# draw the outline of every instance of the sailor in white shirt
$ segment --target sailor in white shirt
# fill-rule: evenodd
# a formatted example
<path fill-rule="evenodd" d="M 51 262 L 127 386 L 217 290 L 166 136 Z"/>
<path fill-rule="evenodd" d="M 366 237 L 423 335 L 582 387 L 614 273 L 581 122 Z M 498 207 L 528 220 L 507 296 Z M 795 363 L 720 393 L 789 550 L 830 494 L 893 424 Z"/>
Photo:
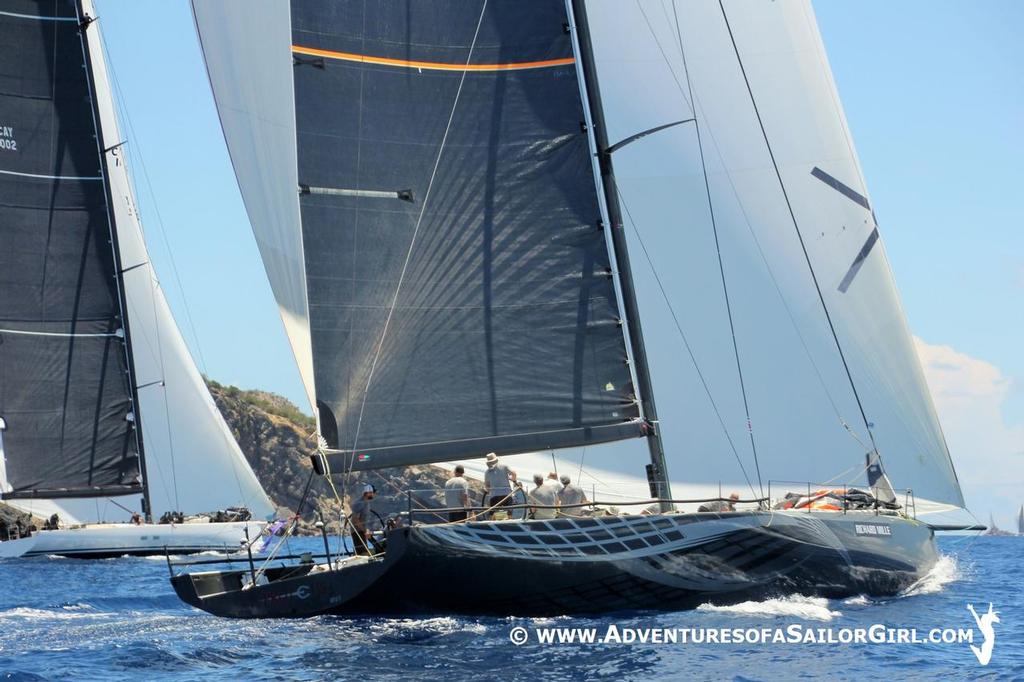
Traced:
<path fill-rule="evenodd" d="M 535 507 L 531 507 L 534 519 L 553 519 L 556 515 L 556 509 L 558 497 L 558 491 L 554 485 L 550 485 L 541 474 L 535 474 L 533 478 L 535 485 L 534 489 L 530 492 L 529 497 L 531 505 L 538 505 Z"/>

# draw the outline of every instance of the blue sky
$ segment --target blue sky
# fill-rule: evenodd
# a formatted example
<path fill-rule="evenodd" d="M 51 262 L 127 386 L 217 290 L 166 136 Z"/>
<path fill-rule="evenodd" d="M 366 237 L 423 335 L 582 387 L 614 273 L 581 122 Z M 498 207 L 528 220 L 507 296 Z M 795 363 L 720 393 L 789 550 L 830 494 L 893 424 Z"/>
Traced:
<path fill-rule="evenodd" d="M 970 505 L 981 516 L 993 510 L 1000 525 L 1009 525 L 1013 505 L 1024 502 L 1024 241 L 1024 214 L 1020 199 L 1024 182 L 1024 43 L 1018 39 L 1024 26 L 1024 4 L 1010 0 L 973 3 L 938 0 L 893 2 L 828 0 L 813 3 L 912 330 L 921 341 L 919 349 Z M 147 240 L 175 314 L 201 369 L 221 382 L 276 391 L 303 405 L 303 393 L 236 187 L 209 90 L 187 2 L 159 0 L 97 0 L 113 70 L 133 134 L 130 145 Z"/>

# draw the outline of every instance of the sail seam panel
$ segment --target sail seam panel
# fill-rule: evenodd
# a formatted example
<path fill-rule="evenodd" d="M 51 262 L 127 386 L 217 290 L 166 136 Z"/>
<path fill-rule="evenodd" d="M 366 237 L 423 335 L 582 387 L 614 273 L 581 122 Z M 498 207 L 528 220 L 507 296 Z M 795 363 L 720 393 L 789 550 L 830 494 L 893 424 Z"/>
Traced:
<path fill-rule="evenodd" d="M 470 64 L 450 63 L 397 59 L 314 48 L 296 45 L 292 45 L 292 51 L 302 55 L 325 57 L 350 62 L 428 70 L 463 72 L 484 72 L 526 70 L 573 64 L 576 60 L 572 57 L 522 62 L 504 63 Z"/>

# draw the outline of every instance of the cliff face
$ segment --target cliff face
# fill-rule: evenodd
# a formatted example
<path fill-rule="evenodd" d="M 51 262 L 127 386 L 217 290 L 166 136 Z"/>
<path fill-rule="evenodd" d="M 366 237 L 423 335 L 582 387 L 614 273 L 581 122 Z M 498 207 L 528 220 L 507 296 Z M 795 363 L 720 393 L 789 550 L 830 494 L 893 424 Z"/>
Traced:
<path fill-rule="evenodd" d="M 279 507 L 278 517 L 294 514 L 308 482 L 310 486 L 308 497 L 301 510 L 304 530 L 310 531 L 319 511 L 331 532 L 338 532 L 342 509 L 326 478 L 312 474 L 311 454 L 315 451 L 315 422 L 283 397 L 260 391 L 248 391 L 210 381 L 208 385 L 215 401 L 256 475 L 273 502 Z M 416 509 L 444 507 L 442 489 L 450 473 L 438 466 L 414 466 L 355 473 L 350 476 L 334 475 L 337 493 L 345 498 L 344 514 L 348 511 L 349 493 L 359 496 L 364 485 L 373 484 L 378 492 L 372 508 L 382 517 L 408 509 L 411 500 Z M 477 482 L 471 482 L 478 500 L 482 488 Z M 425 514 L 415 518 L 425 521 L 438 518 Z"/>
<path fill-rule="evenodd" d="M 36 517 L 19 511 L 5 504 L 0 503 L 0 525 L 6 525 L 12 529 L 20 518 L 25 526 L 35 525 L 37 528 L 41 528 L 44 521 L 42 518 Z"/>

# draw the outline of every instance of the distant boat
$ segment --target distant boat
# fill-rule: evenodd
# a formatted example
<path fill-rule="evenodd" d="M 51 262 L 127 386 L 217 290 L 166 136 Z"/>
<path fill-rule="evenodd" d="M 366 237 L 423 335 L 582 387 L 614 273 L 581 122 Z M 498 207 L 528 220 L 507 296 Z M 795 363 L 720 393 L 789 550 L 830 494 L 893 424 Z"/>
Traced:
<path fill-rule="evenodd" d="M 990 522 L 987 531 L 985 531 L 984 535 L 991 536 L 1015 536 L 1014 532 L 1007 531 L 999 528 L 995 522 L 992 514 L 990 512 Z M 1018 519 L 1018 526 L 1020 526 L 1020 519 Z"/>
<path fill-rule="evenodd" d="M 83 557 L 238 550 L 247 533 L 259 534 L 260 521 L 212 523 L 151 522 L 165 512 L 197 513 L 245 506 L 258 518 L 273 512 L 272 506 L 216 408 L 174 322 L 147 253 L 126 166 L 126 142 L 119 129 L 93 1 L 56 0 L 51 2 L 5 3 L 0 15 L 0 320 L 0 491 L 3 501 L 21 511 L 60 522 L 55 530 L 7 528 L 0 538 L 0 558 L 49 554 Z M 138 523 L 124 522 L 134 508 Z"/>
<path fill-rule="evenodd" d="M 269 569 L 176 574 L 171 581 L 182 600 L 217 615 L 240 617 L 302 616 L 328 612 L 443 611 L 538 614 L 684 608 L 798 592 L 834 597 L 861 593 L 891 595 L 920 579 L 938 560 L 933 527 L 915 517 L 929 505 L 960 511 L 964 502 L 900 305 L 809 2 L 625 2 L 503 0 L 192 2 L 224 133 L 261 252 L 317 418 L 324 454 L 338 476 L 379 468 L 511 455 L 635 442 L 613 466 L 649 484 L 638 498 L 586 514 L 562 507 L 560 518 L 434 524 L 413 516 L 388 532 L 384 554 Z M 739 511 L 706 487 L 717 511 L 699 511 L 703 500 L 672 495 L 673 478 L 701 482 L 723 462 L 750 493 Z M 638 252 L 663 264 L 663 278 L 685 278 L 685 308 L 673 326 L 659 278 L 642 296 L 635 276 Z M 634 242 L 633 228 L 686 241 L 649 249 Z M 671 415 L 655 409 L 655 389 L 676 395 Z M 682 328 L 686 325 L 704 341 L 693 353 Z M 895 493 L 889 475 L 914 492 Z M 646 334 L 660 323 L 666 339 Z"/>
<path fill-rule="evenodd" d="M 1024 536 L 1024 505 L 1022 505 L 1019 511 L 1017 522 L 1017 532 L 1019 536 Z"/>

